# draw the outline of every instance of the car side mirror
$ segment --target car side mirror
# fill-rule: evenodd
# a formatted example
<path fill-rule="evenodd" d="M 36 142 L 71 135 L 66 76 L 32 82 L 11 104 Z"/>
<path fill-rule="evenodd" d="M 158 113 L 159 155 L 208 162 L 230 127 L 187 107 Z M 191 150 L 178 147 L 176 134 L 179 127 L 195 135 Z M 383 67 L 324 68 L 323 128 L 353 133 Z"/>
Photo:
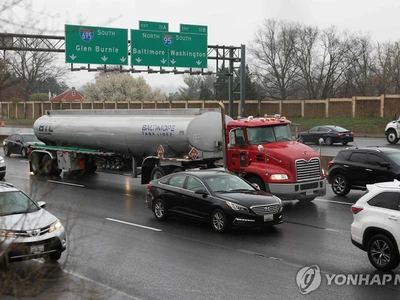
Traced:
<path fill-rule="evenodd" d="M 45 208 L 46 206 L 46 202 L 44 201 L 39 201 L 36 203 L 40 206 L 38 207 Z"/>
<path fill-rule="evenodd" d="M 390 164 L 387 162 L 381 162 L 380 165 L 382 167 L 390 168 Z"/>
<path fill-rule="evenodd" d="M 20 140 L 16 140 L 16 142 L 20 143 L 22 141 Z"/>
<path fill-rule="evenodd" d="M 207 191 L 203 189 L 197 189 L 199 190 L 195 190 L 195 194 L 199 194 L 203 196 L 203 198 L 206 198 L 208 195 Z"/>

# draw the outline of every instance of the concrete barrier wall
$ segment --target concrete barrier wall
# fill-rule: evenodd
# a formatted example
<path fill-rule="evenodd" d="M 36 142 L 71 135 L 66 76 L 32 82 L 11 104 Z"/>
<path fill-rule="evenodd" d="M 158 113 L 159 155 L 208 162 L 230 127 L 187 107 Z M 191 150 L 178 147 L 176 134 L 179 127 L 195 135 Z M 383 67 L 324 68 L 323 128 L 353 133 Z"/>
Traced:
<path fill-rule="evenodd" d="M 246 100 L 245 109 L 246 116 L 264 116 L 264 114 L 274 114 L 278 113 L 287 117 L 313 117 L 317 118 L 330 117 L 393 117 L 400 106 L 400 95 L 383 95 L 376 97 L 333 98 L 320 100 Z M 72 109 L 149 109 L 160 108 L 164 109 L 173 108 L 214 108 L 219 107 L 219 101 L 211 100 L 179 100 L 175 101 L 94 101 L 67 103 L 68 102 L 55 103 L 47 101 L 45 102 L 0 102 L 1 119 L 15 119 L 24 118 L 25 114 L 27 119 L 36 119 L 45 113 L 46 110 Z M 239 100 L 235 100 L 233 109 L 234 117 L 239 116 L 241 109 Z M 229 110 L 229 101 L 223 100 L 228 112 Z"/>

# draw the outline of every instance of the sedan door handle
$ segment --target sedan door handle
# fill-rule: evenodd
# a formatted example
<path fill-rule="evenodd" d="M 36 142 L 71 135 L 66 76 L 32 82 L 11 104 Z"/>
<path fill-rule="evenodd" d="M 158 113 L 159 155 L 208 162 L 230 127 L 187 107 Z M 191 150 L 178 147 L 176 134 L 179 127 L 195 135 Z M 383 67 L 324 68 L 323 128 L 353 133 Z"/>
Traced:
<path fill-rule="evenodd" d="M 388 215 L 388 219 L 396 221 L 398 220 L 398 218 L 394 216 L 390 215 L 389 217 Z"/>
<path fill-rule="evenodd" d="M 366 171 L 372 171 L 372 169 L 368 169 L 367 167 Z"/>

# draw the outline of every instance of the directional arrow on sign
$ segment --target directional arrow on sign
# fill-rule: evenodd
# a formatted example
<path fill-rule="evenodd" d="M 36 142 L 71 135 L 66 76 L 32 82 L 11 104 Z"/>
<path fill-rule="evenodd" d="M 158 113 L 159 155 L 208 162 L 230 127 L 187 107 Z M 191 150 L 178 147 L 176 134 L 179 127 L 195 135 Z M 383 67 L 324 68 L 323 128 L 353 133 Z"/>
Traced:
<path fill-rule="evenodd" d="M 196 65 L 200 65 L 201 63 L 201 61 L 199 60 L 195 62 L 198 64 Z"/>
<path fill-rule="evenodd" d="M 139 63 L 143 60 L 139 57 L 135 59 L 135 60 Z"/>
<path fill-rule="evenodd" d="M 100 58 L 104 61 L 105 61 L 109 58 L 105 56 L 104 56 Z"/>
<path fill-rule="evenodd" d="M 171 61 L 172 64 L 175 64 L 176 62 L 173 58 Z"/>
<path fill-rule="evenodd" d="M 119 59 L 123 62 L 125 62 L 126 58 L 124 57 L 123 57 Z"/>
<path fill-rule="evenodd" d="M 73 53 L 71 56 L 70 54 L 70 58 L 73 60 L 77 57 L 77 55 L 76 57 Z"/>
<path fill-rule="evenodd" d="M 168 61 L 163 58 L 164 59 L 160 60 L 162 64 L 164 64 Z"/>

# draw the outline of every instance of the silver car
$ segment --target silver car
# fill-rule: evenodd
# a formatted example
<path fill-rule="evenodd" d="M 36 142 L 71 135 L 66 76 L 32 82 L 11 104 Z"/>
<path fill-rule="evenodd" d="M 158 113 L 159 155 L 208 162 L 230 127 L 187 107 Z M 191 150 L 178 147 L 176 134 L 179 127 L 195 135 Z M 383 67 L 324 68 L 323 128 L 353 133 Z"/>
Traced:
<path fill-rule="evenodd" d="M 4 182 L 0 182 L 0 253 L 1 263 L 4 267 L 10 262 L 33 259 L 34 258 L 43 258 L 48 262 L 54 262 L 59 260 L 63 251 L 66 249 L 66 237 L 65 230 L 59 219 L 44 209 L 45 205 L 45 201 L 40 201 L 36 202 L 31 199 L 23 192 L 16 188 L 11 184 Z"/>

